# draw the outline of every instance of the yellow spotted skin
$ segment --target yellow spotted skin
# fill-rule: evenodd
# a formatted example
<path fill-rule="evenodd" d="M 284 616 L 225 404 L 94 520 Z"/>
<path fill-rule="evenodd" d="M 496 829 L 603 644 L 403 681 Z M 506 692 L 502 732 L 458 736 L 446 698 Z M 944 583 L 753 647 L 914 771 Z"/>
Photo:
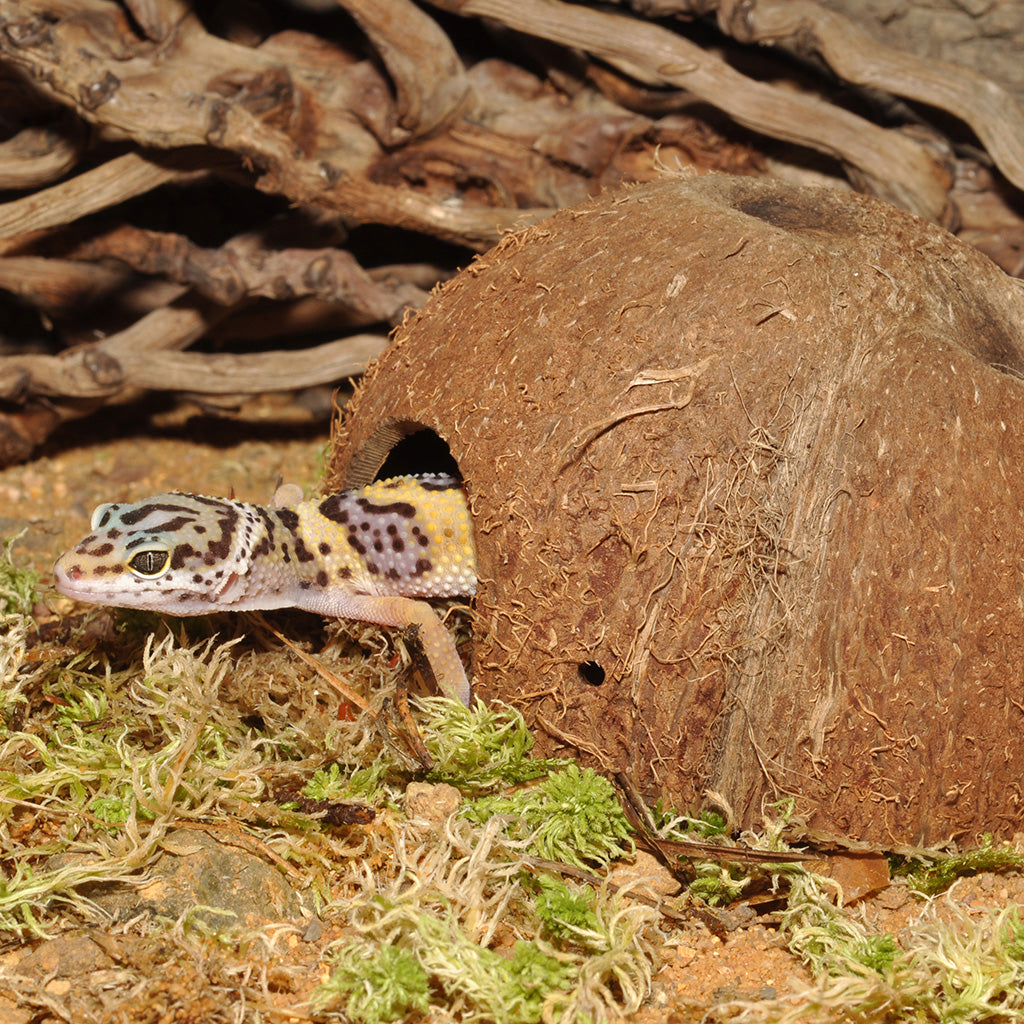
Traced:
<path fill-rule="evenodd" d="M 416 626 L 440 689 L 468 704 L 471 691 L 452 639 L 423 598 L 470 596 L 476 591 L 476 559 L 469 513 L 460 481 L 444 474 L 397 477 L 321 498 L 278 507 L 254 505 L 227 499 L 173 492 L 135 502 L 102 504 L 93 512 L 91 533 L 57 560 L 54 569 L 55 587 L 68 596 L 88 602 L 187 615 L 217 611 L 297 607 L 327 615 L 401 627 Z"/>

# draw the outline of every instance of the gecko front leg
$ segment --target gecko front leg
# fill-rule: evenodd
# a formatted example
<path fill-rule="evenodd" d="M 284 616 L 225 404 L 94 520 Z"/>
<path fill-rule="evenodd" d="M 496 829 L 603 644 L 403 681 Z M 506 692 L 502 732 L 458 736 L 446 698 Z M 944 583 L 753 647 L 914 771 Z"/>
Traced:
<path fill-rule="evenodd" d="M 422 647 L 439 688 L 446 695 L 469 706 L 471 693 L 470 685 L 451 634 L 446 630 L 432 607 L 424 601 L 400 596 L 364 595 L 349 593 L 333 595 L 317 609 L 323 614 L 399 628 L 416 627 Z"/>

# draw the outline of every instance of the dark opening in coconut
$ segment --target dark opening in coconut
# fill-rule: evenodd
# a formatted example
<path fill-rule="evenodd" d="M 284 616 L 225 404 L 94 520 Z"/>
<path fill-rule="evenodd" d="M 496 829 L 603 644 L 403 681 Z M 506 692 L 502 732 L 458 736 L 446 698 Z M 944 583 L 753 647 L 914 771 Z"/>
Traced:
<path fill-rule="evenodd" d="M 434 430 L 417 422 L 396 420 L 383 423 L 354 458 L 344 481 L 344 487 L 360 487 L 372 481 L 410 474 L 439 473 L 447 474 L 461 479 L 461 473 L 448 443 Z"/>

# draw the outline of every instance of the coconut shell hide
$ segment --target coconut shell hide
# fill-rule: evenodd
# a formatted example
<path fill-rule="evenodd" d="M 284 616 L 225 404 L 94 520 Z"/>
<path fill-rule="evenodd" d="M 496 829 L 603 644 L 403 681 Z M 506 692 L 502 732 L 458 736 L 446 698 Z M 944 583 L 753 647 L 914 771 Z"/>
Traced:
<path fill-rule="evenodd" d="M 1020 828 L 1024 820 L 1018 776 L 1024 753 L 1024 529 L 1024 447 L 1021 443 L 1024 298 L 1019 283 L 943 231 L 868 197 L 752 179 L 712 176 L 669 180 L 606 195 L 507 238 L 438 292 L 370 372 L 338 431 L 328 486 L 360 485 L 378 473 L 398 437 L 410 435 L 393 454 L 438 469 L 438 449 L 424 429 L 443 437 L 463 476 L 474 516 L 480 579 L 471 652 L 476 694 L 522 708 L 544 754 L 576 752 L 597 767 L 629 773 L 647 798 L 693 810 L 714 790 L 744 825 L 758 824 L 766 802 L 791 795 L 812 828 L 880 843 L 928 843 Z"/>

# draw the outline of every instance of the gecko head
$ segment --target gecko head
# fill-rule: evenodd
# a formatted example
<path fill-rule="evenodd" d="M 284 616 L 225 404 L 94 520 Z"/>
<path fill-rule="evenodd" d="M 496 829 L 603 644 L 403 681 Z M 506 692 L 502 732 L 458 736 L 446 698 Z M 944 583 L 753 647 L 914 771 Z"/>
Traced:
<path fill-rule="evenodd" d="M 216 603 L 230 604 L 230 593 L 248 569 L 256 523 L 244 505 L 229 500 L 179 493 L 160 494 L 134 504 L 112 503 L 98 506 L 91 517 L 91 533 L 59 558 L 54 567 L 54 585 L 61 594 L 86 602 L 159 611 L 181 615 L 207 613 L 216 609 Z"/>

